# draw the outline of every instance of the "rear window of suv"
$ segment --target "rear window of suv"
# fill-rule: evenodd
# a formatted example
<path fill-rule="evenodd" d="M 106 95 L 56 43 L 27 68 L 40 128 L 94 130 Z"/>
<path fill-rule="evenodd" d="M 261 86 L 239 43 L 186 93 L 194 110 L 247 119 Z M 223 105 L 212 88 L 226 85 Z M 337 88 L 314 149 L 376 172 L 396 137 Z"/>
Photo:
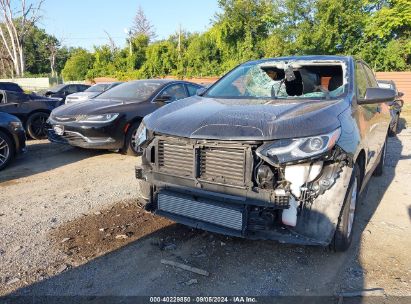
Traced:
<path fill-rule="evenodd" d="M 17 84 L 13 83 L 1 83 L 0 81 L 0 89 L 3 90 L 9 91 L 20 92 L 20 93 L 24 92 L 22 88 Z"/>

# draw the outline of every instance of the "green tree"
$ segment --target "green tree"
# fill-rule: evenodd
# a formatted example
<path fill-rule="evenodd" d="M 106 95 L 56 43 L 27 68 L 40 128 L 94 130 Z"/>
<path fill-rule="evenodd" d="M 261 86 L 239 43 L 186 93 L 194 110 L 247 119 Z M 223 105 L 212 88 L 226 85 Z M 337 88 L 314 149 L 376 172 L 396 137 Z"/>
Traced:
<path fill-rule="evenodd" d="M 83 49 L 78 49 L 67 61 L 62 72 L 63 79 L 67 81 L 76 80 L 82 80 L 86 79 L 86 76 L 89 70 L 93 67 L 94 59 L 93 55 L 87 51 Z"/>
<path fill-rule="evenodd" d="M 159 77 L 164 77 L 171 74 L 175 71 L 177 67 L 177 63 L 178 55 L 176 50 L 176 46 L 170 41 L 161 41 L 152 44 L 147 47 L 146 57 L 146 61 L 142 67 L 142 72 L 145 77 L 151 78 L 161 76 Z"/>

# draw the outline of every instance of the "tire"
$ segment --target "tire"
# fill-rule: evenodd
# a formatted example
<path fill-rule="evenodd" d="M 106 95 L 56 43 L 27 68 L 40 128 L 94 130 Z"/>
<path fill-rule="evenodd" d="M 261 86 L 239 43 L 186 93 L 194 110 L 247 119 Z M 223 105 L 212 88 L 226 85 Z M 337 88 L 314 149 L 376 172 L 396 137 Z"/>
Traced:
<path fill-rule="evenodd" d="M 0 131 L 0 170 L 1 170 L 7 166 L 14 157 L 15 153 L 15 148 L 13 140 L 6 134 L 5 133 Z"/>
<path fill-rule="evenodd" d="M 32 139 L 34 139 L 38 140 L 47 138 L 47 130 L 46 123 L 49 116 L 49 114 L 47 113 L 42 112 L 38 112 L 29 116 L 29 117 L 26 124 L 27 132 Z"/>
<path fill-rule="evenodd" d="M 140 124 L 140 122 L 136 122 L 131 125 L 128 130 L 126 135 L 125 144 L 123 151 L 124 154 L 134 156 L 141 155 L 142 153 L 141 149 L 135 146 L 136 134 Z"/>
<path fill-rule="evenodd" d="M 398 131 L 399 122 L 400 116 L 401 115 L 397 114 L 394 119 L 394 121 L 392 125 L 390 125 L 388 132 L 388 136 L 391 137 L 393 137 L 397 135 Z"/>
<path fill-rule="evenodd" d="M 387 140 L 386 140 L 383 147 L 378 164 L 375 169 L 373 173 L 374 176 L 382 176 L 384 170 L 386 155 L 387 144 Z"/>
<path fill-rule="evenodd" d="M 356 207 L 358 203 L 358 194 L 360 187 L 360 179 L 361 173 L 358 164 L 355 164 L 347 191 L 337 227 L 335 233 L 334 237 L 330 245 L 332 250 L 336 252 L 342 252 L 347 250 L 350 246 L 352 241 L 353 235 L 353 228 L 355 219 L 355 215 Z"/>

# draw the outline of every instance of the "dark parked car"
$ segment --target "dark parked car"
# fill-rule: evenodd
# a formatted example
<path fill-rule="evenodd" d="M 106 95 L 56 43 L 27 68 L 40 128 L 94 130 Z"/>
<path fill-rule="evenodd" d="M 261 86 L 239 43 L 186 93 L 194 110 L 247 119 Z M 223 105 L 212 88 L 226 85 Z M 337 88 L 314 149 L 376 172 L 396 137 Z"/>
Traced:
<path fill-rule="evenodd" d="M 0 90 L 11 91 L 22 93 L 24 93 L 24 91 L 18 84 L 11 82 L 0 82 Z"/>
<path fill-rule="evenodd" d="M 143 148 L 142 166 L 135 169 L 146 204 L 146 209 L 189 226 L 224 234 L 255 239 L 268 239 L 301 244 L 331 245 L 337 251 L 346 250 L 350 245 L 358 197 L 372 174 L 382 175 L 390 116 L 388 104 L 396 97 L 393 90 L 379 88 L 373 73 L 368 65 L 351 57 L 333 56 L 304 56 L 270 59 L 248 62 L 234 69 L 201 94 L 163 107 L 144 119 L 136 135 L 138 144 Z"/>
<path fill-rule="evenodd" d="M 26 143 L 25 145 L 26 138 L 25 133 L 22 122 L 16 117 L 6 113 L 0 112 L 0 170 L 6 167 L 14 157 L 18 154 L 26 151 Z"/>
<path fill-rule="evenodd" d="M 17 116 L 23 123 L 25 129 L 31 138 L 36 139 L 41 139 L 46 138 L 47 135 L 46 122 L 51 111 L 56 107 L 60 105 L 60 101 L 32 94 L 28 94 L 9 91 L 0 91 L 0 112 L 5 112 Z"/>
<path fill-rule="evenodd" d="M 64 102 L 66 98 L 68 95 L 84 91 L 90 87 L 89 85 L 81 84 L 60 84 L 50 89 L 40 93 L 38 94 L 48 97 L 57 99 Z"/>
<path fill-rule="evenodd" d="M 402 98 L 404 95 L 403 93 L 398 91 L 394 81 L 390 80 L 379 80 L 378 83 L 379 87 L 384 88 L 391 89 L 395 91 L 396 96 L 395 100 L 391 104 L 390 102 L 391 110 L 391 121 L 389 131 L 389 136 L 395 136 L 398 132 L 400 117 L 400 116 L 404 102 Z"/>
<path fill-rule="evenodd" d="M 111 83 L 102 83 L 96 84 L 90 87 L 83 92 L 80 92 L 72 94 L 67 96 L 65 100 L 65 104 L 77 103 L 78 102 L 83 102 L 95 97 L 108 90 L 122 83 L 123 82 L 113 82 Z"/>
<path fill-rule="evenodd" d="M 118 150 L 131 155 L 140 152 L 136 143 L 136 132 L 143 117 L 149 114 L 168 103 L 194 95 L 201 86 L 189 82 L 168 80 L 140 80 L 125 83 L 108 90 L 92 100 L 77 104 L 65 105 L 54 110 L 51 114 L 49 121 L 50 126 L 49 133 L 49 139 L 53 142 L 64 143 L 80 147 L 97 149 Z"/>

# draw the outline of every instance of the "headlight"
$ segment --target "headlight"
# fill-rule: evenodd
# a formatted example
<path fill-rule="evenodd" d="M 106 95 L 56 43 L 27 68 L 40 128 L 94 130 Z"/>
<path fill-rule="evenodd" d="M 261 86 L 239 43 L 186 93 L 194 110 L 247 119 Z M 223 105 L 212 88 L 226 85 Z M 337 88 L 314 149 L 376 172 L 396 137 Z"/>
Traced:
<path fill-rule="evenodd" d="M 272 164 L 278 164 L 287 163 L 314 157 L 322 154 L 332 149 L 339 138 L 342 130 L 339 128 L 328 134 L 320 135 L 311 137 L 292 139 L 283 139 L 275 141 L 274 142 L 263 146 L 257 150 L 257 154 L 258 154 Z"/>
<path fill-rule="evenodd" d="M 88 115 L 82 115 L 78 116 L 77 121 L 77 122 L 96 123 L 106 123 L 114 121 L 119 115 L 119 113 L 108 113 L 108 114 Z"/>
<path fill-rule="evenodd" d="M 10 127 L 14 129 L 14 130 L 23 129 L 23 126 L 21 122 L 17 121 L 14 121 L 9 123 Z"/>
<path fill-rule="evenodd" d="M 139 127 L 136 134 L 136 144 L 139 146 L 144 143 L 147 139 L 147 129 L 144 124 L 143 122 L 142 122 Z"/>

